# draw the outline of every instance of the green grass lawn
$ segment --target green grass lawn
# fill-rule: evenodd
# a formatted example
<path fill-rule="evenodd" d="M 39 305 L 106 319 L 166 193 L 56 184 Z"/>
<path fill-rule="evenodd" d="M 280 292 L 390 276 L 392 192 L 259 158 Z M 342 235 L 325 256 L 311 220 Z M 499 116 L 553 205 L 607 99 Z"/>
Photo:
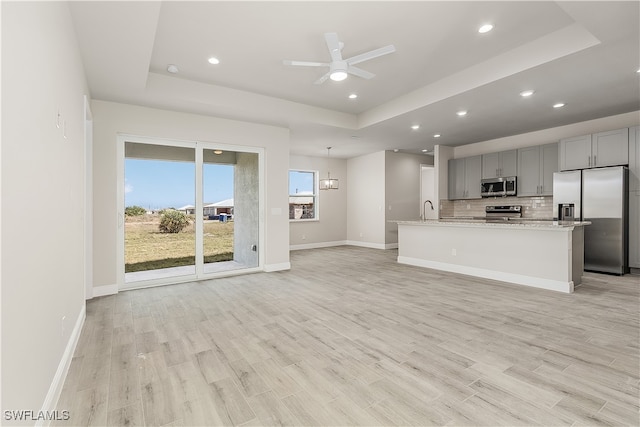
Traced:
<path fill-rule="evenodd" d="M 193 222 L 180 233 L 161 233 L 158 228 L 159 222 L 159 215 L 145 215 L 138 217 L 127 217 L 125 224 L 125 272 L 144 271 L 195 264 L 195 228 Z M 205 263 L 233 260 L 233 222 L 204 221 L 204 253 Z"/>

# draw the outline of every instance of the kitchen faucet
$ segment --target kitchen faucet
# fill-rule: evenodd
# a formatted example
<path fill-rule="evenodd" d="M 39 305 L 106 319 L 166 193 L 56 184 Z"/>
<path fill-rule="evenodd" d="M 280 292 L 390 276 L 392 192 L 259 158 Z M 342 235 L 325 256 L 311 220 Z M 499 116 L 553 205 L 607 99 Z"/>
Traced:
<path fill-rule="evenodd" d="M 426 204 L 429 203 L 431 207 L 431 210 L 435 210 L 434 209 L 432 202 L 429 200 L 425 200 L 425 202 L 423 204 L 423 220 L 426 220 Z"/>

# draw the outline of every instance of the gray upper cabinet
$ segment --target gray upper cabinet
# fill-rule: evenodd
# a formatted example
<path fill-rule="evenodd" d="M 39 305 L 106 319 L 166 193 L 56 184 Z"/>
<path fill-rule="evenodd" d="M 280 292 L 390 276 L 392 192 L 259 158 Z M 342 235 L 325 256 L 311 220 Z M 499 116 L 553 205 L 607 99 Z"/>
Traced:
<path fill-rule="evenodd" d="M 509 150 L 507 151 L 482 155 L 482 179 L 500 177 L 516 176 L 517 170 L 517 150 Z"/>
<path fill-rule="evenodd" d="M 541 152 L 541 195 L 549 196 L 553 195 L 553 174 L 559 171 L 559 147 L 557 143 L 552 143 L 540 146 Z"/>
<path fill-rule="evenodd" d="M 521 197 L 528 196 L 548 196 L 553 194 L 553 173 L 558 171 L 558 143 L 553 143 L 544 145 L 524 148 L 517 150 L 518 158 L 518 168 L 517 195 Z"/>
<path fill-rule="evenodd" d="M 449 167 L 449 200 L 462 199 L 472 199 L 481 197 L 480 185 L 482 164 L 480 156 L 467 157 L 469 158 L 453 159 L 449 160 L 448 169 Z"/>
<path fill-rule="evenodd" d="M 629 132 L 628 128 L 627 128 L 570 138 L 560 140 L 560 148 L 561 170 L 570 170 L 609 166 L 624 165 L 629 164 Z"/>
<path fill-rule="evenodd" d="M 472 199 L 481 198 L 481 168 L 482 164 L 481 160 L 481 156 L 474 156 L 466 158 L 465 171 L 465 185 L 467 189 L 467 198 Z"/>
<path fill-rule="evenodd" d="M 560 141 L 560 166 L 561 170 L 570 170 L 590 168 L 591 166 L 591 157 L 592 135 L 584 135 L 584 136 L 562 139 Z"/>
<path fill-rule="evenodd" d="M 628 128 L 621 129 L 593 134 L 592 141 L 593 167 L 598 167 L 624 165 L 629 164 L 629 132 Z"/>
<path fill-rule="evenodd" d="M 465 195 L 465 183 L 464 174 L 465 159 L 450 159 L 448 162 L 448 195 L 450 200 L 462 199 Z"/>

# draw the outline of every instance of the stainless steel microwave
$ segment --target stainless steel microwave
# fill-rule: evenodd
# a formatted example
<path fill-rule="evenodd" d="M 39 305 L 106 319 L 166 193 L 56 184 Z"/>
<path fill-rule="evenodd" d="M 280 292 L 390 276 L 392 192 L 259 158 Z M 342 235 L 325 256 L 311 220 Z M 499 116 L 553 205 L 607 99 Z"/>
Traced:
<path fill-rule="evenodd" d="M 481 180 L 481 197 L 500 197 L 513 196 L 517 195 L 516 176 L 512 177 L 500 177 Z"/>

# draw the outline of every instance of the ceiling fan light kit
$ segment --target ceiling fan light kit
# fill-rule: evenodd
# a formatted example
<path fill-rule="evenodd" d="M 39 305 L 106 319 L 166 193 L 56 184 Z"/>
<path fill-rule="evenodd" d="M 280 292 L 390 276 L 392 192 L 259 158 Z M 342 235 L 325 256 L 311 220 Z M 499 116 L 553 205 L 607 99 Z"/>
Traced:
<path fill-rule="evenodd" d="M 372 78 L 376 75 L 355 66 L 356 64 L 388 54 L 395 52 L 395 47 L 390 45 L 345 59 L 342 58 L 342 50 L 344 43 L 340 42 L 336 33 L 325 33 L 324 36 L 331 58 L 331 62 L 329 63 L 302 61 L 284 60 L 283 64 L 291 66 L 329 67 L 329 71 L 317 80 L 314 84 L 322 84 L 328 79 L 335 81 L 341 81 L 346 79 L 349 74 L 368 79 Z"/>

